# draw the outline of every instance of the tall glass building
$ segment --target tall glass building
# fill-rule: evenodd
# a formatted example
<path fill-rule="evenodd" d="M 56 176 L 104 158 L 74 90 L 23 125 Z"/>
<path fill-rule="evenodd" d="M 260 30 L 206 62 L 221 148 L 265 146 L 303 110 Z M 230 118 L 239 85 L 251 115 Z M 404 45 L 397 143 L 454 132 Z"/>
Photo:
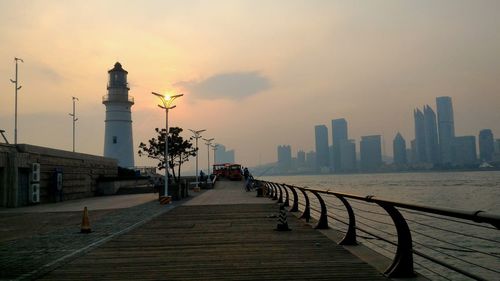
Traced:
<path fill-rule="evenodd" d="M 317 171 L 324 171 L 325 169 L 329 169 L 329 156 L 328 133 L 328 128 L 324 125 L 316 125 L 315 128 L 315 137 L 316 159 L 316 167 L 315 167 Z"/>
<path fill-rule="evenodd" d="M 440 156 L 440 160 L 442 164 L 449 164 L 453 163 L 454 159 L 453 152 L 453 144 L 455 136 L 454 123 L 454 117 L 453 110 L 452 101 L 451 97 L 445 96 L 441 97 L 437 97 L 436 100 L 437 110 L 438 130 L 439 144 Z"/>
<path fill-rule="evenodd" d="M 375 171 L 381 167 L 382 163 L 381 137 L 380 135 L 373 135 L 371 136 L 362 136 L 360 144 L 360 162 L 361 170 L 366 171 Z"/>
<path fill-rule="evenodd" d="M 423 163 L 427 162 L 427 157 L 425 139 L 426 141 L 425 134 L 425 120 L 424 115 L 420 109 L 415 109 L 414 114 L 415 137 L 415 162 L 419 163 Z"/>
<path fill-rule="evenodd" d="M 439 151 L 438 136 L 438 132 L 436 124 L 436 115 L 430 106 L 426 105 L 424 108 L 424 119 L 425 135 L 426 159 L 428 163 L 437 164 L 439 163 L 439 157 L 440 159 Z"/>
<path fill-rule="evenodd" d="M 406 142 L 402 135 L 398 132 L 393 141 L 393 148 L 394 164 L 399 165 L 403 165 L 407 164 L 407 155 Z"/>
<path fill-rule="evenodd" d="M 480 160 L 483 161 L 491 161 L 493 160 L 494 148 L 494 139 L 492 131 L 489 129 L 484 129 L 480 131 L 479 136 L 479 146 Z"/>
<path fill-rule="evenodd" d="M 342 154 L 341 145 L 342 143 L 348 141 L 348 134 L 347 121 L 343 118 L 337 119 L 332 120 L 332 133 L 333 155 L 333 163 L 331 163 L 335 172 L 338 172 L 342 170 L 341 163 L 341 152 Z"/>

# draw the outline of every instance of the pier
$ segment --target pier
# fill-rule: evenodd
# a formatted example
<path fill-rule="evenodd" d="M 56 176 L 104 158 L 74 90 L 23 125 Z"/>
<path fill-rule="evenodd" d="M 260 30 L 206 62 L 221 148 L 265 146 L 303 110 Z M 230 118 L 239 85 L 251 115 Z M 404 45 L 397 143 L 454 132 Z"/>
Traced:
<path fill-rule="evenodd" d="M 245 192 L 242 182 L 219 181 L 215 189 L 207 190 L 191 199 L 164 206 L 152 201 L 126 210 L 133 213 L 141 213 L 142 217 L 114 232 L 111 220 L 105 233 L 113 233 L 107 238 L 99 228 L 106 224 L 96 222 L 90 234 L 76 234 L 76 228 L 69 231 L 77 239 L 87 240 L 60 256 L 52 255 L 41 263 L 39 258 L 26 259 L 22 262 L 30 271 L 6 274 L 5 270 L 13 271 L 15 263 L 8 268 L 2 263 L 2 278 L 12 279 L 71 280 L 128 280 L 132 279 L 149 280 L 240 280 L 387 280 L 381 273 L 355 256 L 309 224 L 293 215 L 288 215 L 288 225 L 291 231 L 276 231 L 280 206 L 268 198 L 256 197 L 254 192 Z M 0 249 L 2 262 L 25 254 L 27 249 L 22 253 L 10 252 L 7 258 L 4 244 Z M 140 212 L 132 212 L 133 208 L 142 208 Z M 24 240 L 37 239 L 33 237 Z"/>

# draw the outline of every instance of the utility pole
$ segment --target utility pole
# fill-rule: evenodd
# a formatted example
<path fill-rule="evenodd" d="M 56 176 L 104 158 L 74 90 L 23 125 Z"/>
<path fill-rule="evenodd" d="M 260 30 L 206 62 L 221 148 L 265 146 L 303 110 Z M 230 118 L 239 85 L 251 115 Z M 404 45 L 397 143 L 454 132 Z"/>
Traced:
<path fill-rule="evenodd" d="M 17 144 L 17 111 L 18 105 L 17 107 L 18 101 L 18 90 L 20 90 L 22 86 L 18 86 L 18 61 L 20 61 L 24 63 L 24 61 L 20 58 L 15 57 L 15 80 L 10 79 L 11 82 L 15 84 L 15 115 L 14 134 L 14 144 Z"/>
<path fill-rule="evenodd" d="M 77 117 L 76 119 L 75 106 L 75 102 L 80 100 L 78 98 L 73 96 L 72 98 L 73 106 L 73 113 L 68 114 L 71 116 L 72 116 L 73 128 L 73 152 L 75 152 L 75 124 L 78 119 Z"/>

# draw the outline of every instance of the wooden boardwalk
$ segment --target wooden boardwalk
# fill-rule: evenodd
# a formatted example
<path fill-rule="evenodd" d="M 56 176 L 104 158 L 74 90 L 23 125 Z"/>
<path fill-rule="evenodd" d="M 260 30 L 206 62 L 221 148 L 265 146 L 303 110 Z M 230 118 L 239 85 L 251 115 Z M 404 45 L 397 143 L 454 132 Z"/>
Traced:
<path fill-rule="evenodd" d="M 217 188 L 199 196 L 195 200 L 157 217 L 141 227 L 112 240 L 41 278 L 45 280 L 245 280 L 388 280 L 373 268 L 353 256 L 349 252 L 294 216 L 288 216 L 288 224 L 292 230 L 283 232 L 276 231 L 278 207 L 274 202 L 266 198 L 255 198 L 255 193 L 246 193 L 240 184 L 220 182 Z M 229 204 L 227 196 L 220 195 L 225 191 L 229 193 L 234 192 L 234 200 L 239 204 Z M 241 200 L 246 197 L 250 203 L 244 205 Z M 214 204 L 219 200 L 228 204 Z"/>

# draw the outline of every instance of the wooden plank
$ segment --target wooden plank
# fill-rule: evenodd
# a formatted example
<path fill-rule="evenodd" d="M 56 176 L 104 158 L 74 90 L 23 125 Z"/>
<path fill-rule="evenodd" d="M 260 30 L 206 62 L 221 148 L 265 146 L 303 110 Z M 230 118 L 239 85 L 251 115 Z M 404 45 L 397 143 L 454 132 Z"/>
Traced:
<path fill-rule="evenodd" d="M 317 231 L 293 216 L 288 216 L 288 223 L 292 231 L 284 232 L 275 231 L 278 219 L 270 216 L 278 214 L 278 207 L 273 204 L 242 204 L 238 205 L 181 206 L 126 234 L 122 235 L 81 257 L 44 276 L 44 280 L 156 280 L 160 279 L 169 280 L 388 280 L 377 271 L 361 261 Z"/>

